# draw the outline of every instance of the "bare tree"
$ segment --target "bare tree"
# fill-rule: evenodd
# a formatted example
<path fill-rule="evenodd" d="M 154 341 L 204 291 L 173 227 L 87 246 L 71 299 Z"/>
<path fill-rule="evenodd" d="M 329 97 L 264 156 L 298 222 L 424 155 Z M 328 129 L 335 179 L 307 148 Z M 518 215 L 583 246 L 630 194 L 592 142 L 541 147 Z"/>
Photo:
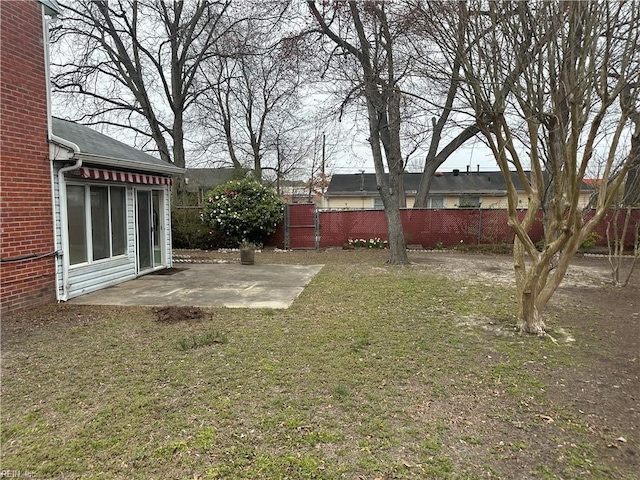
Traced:
<path fill-rule="evenodd" d="M 613 284 L 617 286 L 626 287 L 630 280 L 640 256 L 640 219 L 633 219 L 633 210 L 631 206 L 624 207 L 616 203 L 607 226 L 606 234 L 608 250 L 608 260 L 611 270 Z M 626 254 L 625 243 L 629 235 L 633 237 L 632 244 L 630 249 L 631 259 L 630 258 L 628 264 L 625 268 Z"/>
<path fill-rule="evenodd" d="M 221 39 L 216 58 L 202 65 L 203 78 L 208 87 L 200 102 L 200 119 L 209 143 L 214 144 L 223 138 L 231 161 L 235 168 L 250 167 L 256 179 L 261 180 L 263 167 L 276 169 L 276 165 L 266 166 L 267 157 L 278 150 L 275 139 L 285 131 L 295 129 L 300 122 L 296 115 L 300 108 L 299 91 L 304 80 L 296 43 L 288 40 L 284 16 L 268 15 L 259 20 L 249 19 L 241 22 Z"/>
<path fill-rule="evenodd" d="M 321 33 L 335 45 L 342 55 L 347 55 L 357 66 L 360 78 L 351 78 L 354 91 L 361 91 L 366 102 L 369 138 L 375 170 L 378 190 L 384 206 L 389 236 L 390 254 L 388 262 L 392 264 L 407 264 L 408 260 L 400 213 L 400 208 L 405 198 L 402 180 L 404 165 L 401 146 L 400 123 L 400 108 L 402 95 L 399 83 L 404 73 L 402 64 L 396 64 L 395 47 L 400 31 L 395 29 L 396 25 L 389 22 L 387 10 L 394 5 L 381 2 L 365 2 L 349 1 L 347 6 L 339 2 L 324 4 L 321 11 L 314 1 L 309 1 L 308 6 L 319 27 Z"/>
<path fill-rule="evenodd" d="M 630 136 L 631 147 L 629 155 L 631 158 L 631 164 L 626 179 L 623 200 L 625 205 L 631 207 L 640 207 L 640 106 L 633 104 L 633 97 L 629 98 L 629 101 L 626 100 L 632 94 L 631 85 L 627 85 L 620 96 L 625 100 L 621 100 L 626 104 L 625 106 L 629 111 L 629 117 L 634 126 Z M 637 89 L 640 85 L 637 83 L 633 86 Z"/>
<path fill-rule="evenodd" d="M 414 203 L 414 208 L 425 208 L 428 204 L 428 195 L 435 172 L 457 149 L 481 131 L 474 119 L 453 136 L 449 133 L 452 129 L 451 116 L 460 107 L 458 99 L 459 94 L 461 61 L 459 56 L 463 54 L 465 25 L 462 20 L 466 11 L 464 2 L 425 2 L 417 0 L 408 2 L 415 14 L 415 21 L 412 26 L 427 43 L 433 45 L 434 55 L 422 55 L 422 68 L 419 74 L 423 77 L 425 86 L 439 86 L 443 90 L 439 98 L 433 96 L 428 102 L 427 109 L 435 114 L 431 119 L 432 126 L 428 149 L 425 158 L 423 172 Z M 445 43 L 452 47 L 453 57 L 443 59 L 437 46 Z M 451 138 L 441 147 L 446 134 Z"/>
<path fill-rule="evenodd" d="M 58 48 L 55 57 L 52 80 L 54 93 L 60 97 L 67 97 L 66 106 L 79 102 L 77 112 L 70 113 L 80 121 L 89 124 L 108 124 L 129 129 L 144 138 L 151 139 L 160 157 L 181 167 L 185 167 L 185 116 L 202 91 L 198 78 L 199 65 L 214 55 L 213 46 L 228 26 L 225 16 L 230 6 L 230 0 L 195 0 L 190 2 L 154 0 L 74 0 L 63 5 L 64 17 L 54 35 Z"/>
<path fill-rule="evenodd" d="M 634 159 L 620 139 L 629 126 L 630 115 L 637 109 L 639 88 L 634 82 L 639 74 L 640 34 L 639 5 L 633 2 L 470 2 L 465 31 L 466 55 L 461 57 L 464 91 L 475 114 L 478 125 L 506 179 L 508 200 L 509 225 L 515 231 L 514 262 L 521 332 L 543 335 L 545 326 L 541 313 L 565 276 L 571 260 L 580 245 L 605 215 L 614 199 Z M 579 200 L 585 172 L 597 148 L 606 160 L 592 214 L 586 221 Z M 528 234 L 541 206 L 545 209 L 545 247 L 539 252 Z M 518 197 L 514 181 L 515 175 L 525 187 L 527 211 L 523 218 L 518 217 Z"/>
<path fill-rule="evenodd" d="M 634 127 L 630 135 L 631 146 L 629 156 L 631 160 L 620 202 L 614 202 L 613 212 L 607 226 L 606 232 L 608 249 L 608 260 L 611 267 L 613 285 L 624 287 L 628 285 L 637 263 L 640 258 L 640 218 L 633 219 L 633 213 L 640 205 L 640 107 L 630 104 L 628 109 L 632 112 L 629 115 Z M 625 243 L 630 235 L 633 239 L 630 251 L 632 257 L 625 271 Z M 629 91 L 628 87 L 622 96 L 626 95 Z"/>

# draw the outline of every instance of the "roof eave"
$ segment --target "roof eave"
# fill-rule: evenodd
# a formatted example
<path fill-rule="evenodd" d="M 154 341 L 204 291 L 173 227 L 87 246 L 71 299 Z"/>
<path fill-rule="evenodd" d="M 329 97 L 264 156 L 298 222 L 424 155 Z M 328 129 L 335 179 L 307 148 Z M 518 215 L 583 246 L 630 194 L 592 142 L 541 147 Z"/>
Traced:
<path fill-rule="evenodd" d="M 55 18 L 62 12 L 56 0 L 37 0 L 44 6 L 45 14 Z"/>
<path fill-rule="evenodd" d="M 130 160 L 94 155 L 83 153 L 77 153 L 73 157 L 87 162 L 99 164 L 105 166 L 126 168 L 145 171 L 149 171 L 157 173 L 172 174 L 182 174 L 187 170 L 170 164 L 164 165 L 158 165 Z"/>
<path fill-rule="evenodd" d="M 337 196 L 340 197 L 368 197 L 375 196 L 379 195 L 377 191 L 376 192 L 363 190 L 361 191 L 349 191 L 339 192 L 341 191 L 335 192 L 325 192 L 325 197 Z"/>

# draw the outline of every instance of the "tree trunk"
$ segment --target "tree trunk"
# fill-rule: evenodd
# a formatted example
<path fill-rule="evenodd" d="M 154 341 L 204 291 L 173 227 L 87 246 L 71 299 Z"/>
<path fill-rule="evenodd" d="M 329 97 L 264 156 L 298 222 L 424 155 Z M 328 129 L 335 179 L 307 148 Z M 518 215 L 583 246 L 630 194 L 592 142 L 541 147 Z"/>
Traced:
<path fill-rule="evenodd" d="M 440 164 L 427 160 L 425 164 L 424 171 L 421 177 L 419 186 L 417 191 L 413 208 L 428 208 L 428 197 L 434 175 Z"/>
<path fill-rule="evenodd" d="M 256 181 L 261 183 L 262 181 L 262 170 L 260 156 L 259 154 L 254 154 L 254 168 L 253 177 Z"/>
<path fill-rule="evenodd" d="M 388 229 L 390 253 L 387 263 L 394 265 L 409 264 L 406 248 L 401 219 L 400 210 L 397 206 L 389 208 L 385 208 L 385 213 Z"/>
<path fill-rule="evenodd" d="M 428 205 L 428 197 L 433 177 L 438 168 L 461 146 L 468 140 L 477 135 L 480 131 L 479 127 L 475 124 L 467 127 L 461 132 L 451 141 L 436 155 L 440 140 L 440 136 L 432 138 L 432 144 L 425 160 L 425 165 L 414 203 L 414 208 L 426 208 Z"/>
<path fill-rule="evenodd" d="M 535 290 L 526 290 L 518 295 L 519 303 L 519 324 L 520 332 L 524 334 L 544 335 L 545 331 L 545 325 L 540 314 L 537 303 L 538 297 Z"/>
<path fill-rule="evenodd" d="M 628 171 L 625 184 L 623 203 L 626 206 L 640 206 L 640 114 L 636 114 L 634 118 L 636 125 L 635 131 L 631 139 L 631 149 L 629 155 L 632 160 L 631 166 Z"/>
<path fill-rule="evenodd" d="M 384 8 L 377 5 L 368 5 L 367 18 L 371 15 L 378 21 L 380 37 L 373 44 L 365 29 L 365 25 L 361 17 L 358 2 L 352 1 L 348 3 L 358 41 L 358 47 L 336 34 L 325 21 L 312 0 L 307 3 L 312 14 L 321 26 L 323 33 L 346 52 L 354 56 L 362 68 L 362 77 L 358 76 L 357 84 L 362 83 L 367 107 L 371 149 L 376 176 L 377 187 L 384 205 L 389 237 L 390 256 L 388 264 L 409 264 L 408 260 L 400 213 L 400 199 L 404 192 L 401 177 L 404 171 L 400 141 L 400 106 L 401 94 L 394 68 L 393 49 L 394 38 L 391 32 Z M 389 172 L 387 177 L 383 160 L 386 159 Z"/>

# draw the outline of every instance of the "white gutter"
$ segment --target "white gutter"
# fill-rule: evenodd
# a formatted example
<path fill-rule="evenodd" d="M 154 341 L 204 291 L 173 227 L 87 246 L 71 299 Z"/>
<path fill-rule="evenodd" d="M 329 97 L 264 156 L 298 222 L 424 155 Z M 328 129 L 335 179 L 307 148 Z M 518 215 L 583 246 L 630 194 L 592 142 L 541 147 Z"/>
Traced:
<path fill-rule="evenodd" d="M 186 169 L 167 163 L 167 165 L 159 165 L 131 160 L 128 160 L 91 154 L 84 153 L 77 155 L 88 163 L 97 163 L 103 166 L 107 166 L 123 168 L 167 174 L 176 174 L 185 173 Z"/>

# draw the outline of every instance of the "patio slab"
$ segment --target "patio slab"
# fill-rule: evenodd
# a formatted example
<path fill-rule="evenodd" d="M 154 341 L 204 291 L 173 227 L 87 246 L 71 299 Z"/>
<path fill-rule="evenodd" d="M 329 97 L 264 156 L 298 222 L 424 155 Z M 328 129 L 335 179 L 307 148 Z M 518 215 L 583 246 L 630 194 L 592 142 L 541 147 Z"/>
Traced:
<path fill-rule="evenodd" d="M 178 264 L 174 268 L 153 273 L 104 289 L 71 299 L 68 303 L 86 305 L 177 306 L 249 308 L 266 308 L 281 309 L 288 308 L 312 279 L 321 270 L 322 265 L 280 265 L 198 264 Z"/>

